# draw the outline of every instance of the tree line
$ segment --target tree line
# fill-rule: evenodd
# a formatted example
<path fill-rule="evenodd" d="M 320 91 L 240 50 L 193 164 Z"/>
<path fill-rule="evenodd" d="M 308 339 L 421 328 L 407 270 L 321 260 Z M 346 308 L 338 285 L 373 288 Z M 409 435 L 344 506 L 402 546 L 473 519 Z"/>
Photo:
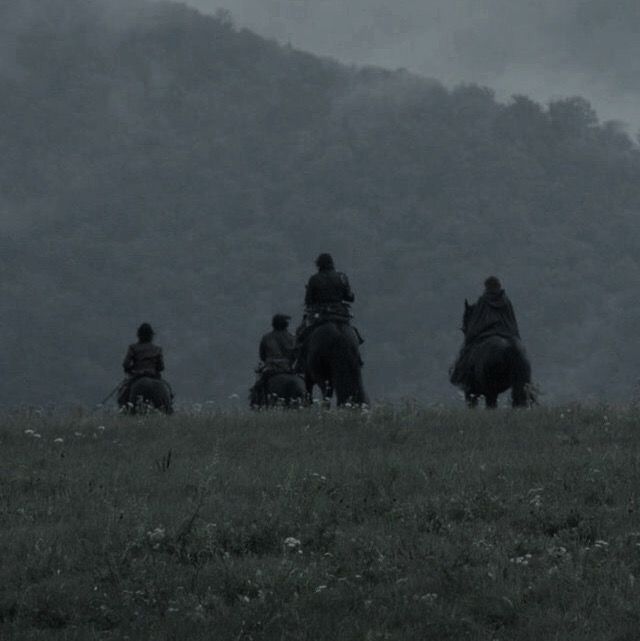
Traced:
<path fill-rule="evenodd" d="M 365 381 L 373 397 L 414 397 L 436 403 L 456 400 L 446 375 L 462 337 L 458 330 L 464 297 L 474 298 L 489 273 L 500 275 L 514 303 L 537 381 L 549 400 L 631 398 L 639 370 L 637 285 L 640 275 L 637 248 L 640 243 L 640 153 L 638 145 L 616 122 L 601 122 L 585 98 L 569 97 L 543 105 L 521 95 L 500 103 L 489 88 L 469 85 L 454 88 L 402 71 L 349 67 L 280 45 L 234 26 L 228 16 L 207 17 L 180 4 L 135 2 L 107 5 L 100 0 L 47 0 L 38 12 L 25 0 L 18 8 L 1 8 L 0 44 L 6 62 L 0 67 L 0 208 L 0 251 L 3 340 L 0 403 L 92 402 L 117 382 L 120 362 L 139 322 L 151 321 L 167 354 L 167 376 L 182 399 L 222 401 L 249 388 L 259 340 L 275 311 L 300 316 L 305 285 L 317 253 L 329 250 L 354 286 L 356 323 L 364 335 Z"/>

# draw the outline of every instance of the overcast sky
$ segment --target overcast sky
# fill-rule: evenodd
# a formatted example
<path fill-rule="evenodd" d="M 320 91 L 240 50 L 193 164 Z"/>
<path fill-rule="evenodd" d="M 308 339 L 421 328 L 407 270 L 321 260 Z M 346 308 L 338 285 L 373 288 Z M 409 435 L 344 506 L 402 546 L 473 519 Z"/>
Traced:
<path fill-rule="evenodd" d="M 580 94 L 591 100 L 603 119 L 617 119 L 632 123 L 631 131 L 635 133 L 640 125 L 640 0 L 190 0 L 186 0 L 194 6 L 211 12 L 221 7 L 230 10 L 238 25 L 250 27 L 259 33 L 316 53 L 331 55 L 343 61 L 406 68 L 451 84 L 474 82 L 493 87 L 501 99 L 516 93 L 525 93 L 543 101 L 556 97 Z"/>

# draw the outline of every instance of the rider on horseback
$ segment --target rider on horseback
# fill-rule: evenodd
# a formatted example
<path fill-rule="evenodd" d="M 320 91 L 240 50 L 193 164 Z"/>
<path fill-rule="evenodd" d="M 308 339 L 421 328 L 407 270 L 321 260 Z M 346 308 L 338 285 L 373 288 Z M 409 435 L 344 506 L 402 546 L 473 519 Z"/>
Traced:
<path fill-rule="evenodd" d="M 349 304 L 355 301 L 355 296 L 352 291 L 346 274 L 336 271 L 332 256 L 327 253 L 321 253 L 316 260 L 317 273 L 311 276 L 306 287 L 305 302 L 305 314 L 301 323 L 296 332 L 297 343 L 296 347 L 297 353 L 296 370 L 304 371 L 305 348 L 308 337 L 316 326 L 326 321 L 330 321 L 349 324 L 351 317 Z M 363 341 L 358 331 L 353 328 L 361 344 Z"/>
<path fill-rule="evenodd" d="M 252 397 L 265 399 L 268 380 L 275 374 L 292 372 L 295 346 L 295 338 L 288 330 L 290 317 L 282 314 L 275 314 L 272 319 L 272 326 L 273 330 L 262 337 L 259 348 L 260 366 L 255 370 L 259 377 L 251 391 Z"/>
<path fill-rule="evenodd" d="M 513 307 L 498 278 L 490 275 L 485 281 L 485 290 L 476 303 L 473 314 L 469 320 L 466 329 L 465 342 L 469 344 L 485 336 L 492 335 L 498 335 L 508 338 L 520 338 L 519 330 Z"/>
<path fill-rule="evenodd" d="M 508 339 L 524 354 L 524 350 L 521 344 L 519 330 L 513 307 L 498 278 L 490 275 L 485 281 L 485 290 L 474 306 L 466 306 L 469 316 L 465 313 L 464 328 L 465 340 L 450 376 L 450 382 L 465 389 L 467 386 L 470 367 L 470 357 L 474 347 L 485 338 L 489 336 L 501 336 Z"/>
<path fill-rule="evenodd" d="M 162 348 L 153 343 L 154 332 L 149 323 L 143 323 L 137 330 L 138 342 L 129 346 L 122 365 L 127 377 L 123 382 L 118 393 L 118 405 L 125 406 L 129 401 L 130 388 L 134 381 L 140 378 L 145 377 L 160 379 L 164 366 Z"/>

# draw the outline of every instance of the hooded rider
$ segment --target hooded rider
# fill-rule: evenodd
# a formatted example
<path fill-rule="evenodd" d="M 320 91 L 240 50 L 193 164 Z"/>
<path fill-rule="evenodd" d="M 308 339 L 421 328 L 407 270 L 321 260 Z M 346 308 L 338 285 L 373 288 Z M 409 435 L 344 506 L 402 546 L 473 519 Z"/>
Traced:
<path fill-rule="evenodd" d="M 486 336 L 497 335 L 512 339 L 519 339 L 520 335 L 518 325 L 513 307 L 503 288 L 499 279 L 493 275 L 485 279 L 485 291 L 479 298 L 473 309 L 473 313 L 467 324 L 465 335 L 465 344 L 471 344 Z"/>
<path fill-rule="evenodd" d="M 450 379 L 453 384 L 465 386 L 469 365 L 469 356 L 474 346 L 489 336 L 501 336 L 510 340 L 525 354 L 520 339 L 520 332 L 512 304 L 502 287 L 500 280 L 494 276 L 489 276 L 484 283 L 484 293 L 479 297 L 477 302 L 470 310 L 470 316 L 464 320 L 465 337 L 463 346 L 451 373 Z"/>

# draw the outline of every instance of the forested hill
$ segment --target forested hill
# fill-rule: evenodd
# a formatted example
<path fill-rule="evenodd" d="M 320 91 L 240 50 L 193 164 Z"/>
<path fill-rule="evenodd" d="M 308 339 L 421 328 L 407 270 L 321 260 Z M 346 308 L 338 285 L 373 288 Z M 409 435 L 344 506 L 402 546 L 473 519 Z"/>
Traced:
<path fill-rule="evenodd" d="M 464 297 L 476 297 L 487 274 L 499 274 L 512 298 L 545 400 L 591 398 L 630 399 L 640 372 L 640 257 L 640 150 L 614 123 L 601 124 L 586 101 L 575 97 L 543 106 L 521 96 L 506 104 L 497 103 L 489 89 L 469 85 L 450 91 L 437 83 L 398 71 L 349 68 L 270 42 L 235 26 L 224 16 L 206 17 L 182 5 L 88 0 L 21 1 L 0 7 L 0 133 L 1 403 L 96 402 L 119 380 L 121 360 L 139 322 L 151 321 L 166 352 L 168 375 L 181 399 L 222 401 L 250 386 L 259 338 L 276 310 L 300 316 L 305 284 L 318 251 L 330 251 L 351 279 L 357 298 L 354 313 L 365 338 L 365 377 L 374 398 L 412 396 L 428 402 L 456 400 L 446 375 L 460 342 L 459 326 Z"/>

